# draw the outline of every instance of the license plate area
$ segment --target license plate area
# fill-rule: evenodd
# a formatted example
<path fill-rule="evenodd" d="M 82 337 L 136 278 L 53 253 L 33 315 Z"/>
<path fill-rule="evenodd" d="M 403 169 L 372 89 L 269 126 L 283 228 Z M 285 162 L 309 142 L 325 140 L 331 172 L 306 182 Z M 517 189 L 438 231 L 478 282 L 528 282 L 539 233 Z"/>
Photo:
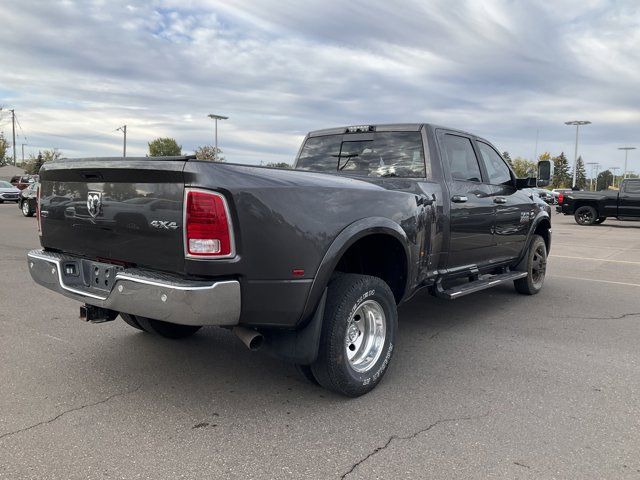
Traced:
<path fill-rule="evenodd" d="M 125 269 L 123 267 L 111 264 L 82 259 L 74 259 L 72 260 L 66 260 L 61 263 L 61 275 L 66 286 L 85 291 L 97 293 L 109 293 L 114 286 L 117 273 Z"/>

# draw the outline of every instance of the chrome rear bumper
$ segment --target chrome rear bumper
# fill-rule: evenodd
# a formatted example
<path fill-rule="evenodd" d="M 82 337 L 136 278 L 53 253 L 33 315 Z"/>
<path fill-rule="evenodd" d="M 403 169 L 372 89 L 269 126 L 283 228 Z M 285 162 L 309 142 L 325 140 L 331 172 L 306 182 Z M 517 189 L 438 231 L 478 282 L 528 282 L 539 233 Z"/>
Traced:
<path fill-rule="evenodd" d="M 168 275 L 131 268 L 120 269 L 116 274 L 110 290 L 99 291 L 70 281 L 65 281 L 66 274 L 62 266 L 81 260 L 76 257 L 40 250 L 33 250 L 27 254 L 29 271 L 32 277 L 38 284 L 72 299 L 88 304 L 116 311 L 184 325 L 211 325 L 230 326 L 238 324 L 241 310 L 241 298 L 239 281 L 233 280 L 215 281 L 217 282 L 187 280 Z"/>

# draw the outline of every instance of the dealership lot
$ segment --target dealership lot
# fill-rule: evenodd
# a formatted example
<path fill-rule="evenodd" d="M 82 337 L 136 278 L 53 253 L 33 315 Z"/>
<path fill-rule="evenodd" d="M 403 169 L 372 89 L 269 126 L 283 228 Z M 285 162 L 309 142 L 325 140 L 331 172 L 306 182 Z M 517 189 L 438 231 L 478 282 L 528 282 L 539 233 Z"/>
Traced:
<path fill-rule="evenodd" d="M 208 327 L 188 340 L 175 342 L 140 333 L 120 321 L 91 326 L 77 320 L 79 304 L 34 285 L 26 269 L 25 252 L 38 246 L 35 219 L 23 218 L 14 204 L 3 204 L 0 213 L 0 478 L 425 478 L 637 478 L 640 474 L 640 401 L 640 224 L 608 220 L 600 226 L 580 227 L 569 217 L 553 215 L 553 243 L 545 290 L 536 297 L 520 296 L 509 285 L 449 302 L 422 293 L 400 309 L 400 332 L 394 358 L 384 381 L 372 393 L 357 399 L 345 399 L 300 380 L 293 368 L 259 353 L 251 353 L 228 331 Z"/>

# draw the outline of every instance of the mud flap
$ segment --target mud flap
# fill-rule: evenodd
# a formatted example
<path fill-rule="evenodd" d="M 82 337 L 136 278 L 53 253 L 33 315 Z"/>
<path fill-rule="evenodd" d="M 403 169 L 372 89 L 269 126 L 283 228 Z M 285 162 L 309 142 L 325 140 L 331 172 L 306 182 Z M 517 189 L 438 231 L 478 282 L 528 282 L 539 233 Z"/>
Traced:
<path fill-rule="evenodd" d="M 317 358 L 320 338 L 327 294 L 327 289 L 325 288 L 312 318 L 305 326 L 298 330 L 292 331 L 280 331 L 276 330 L 262 331 L 265 338 L 264 344 L 261 350 L 270 355 L 290 363 L 304 365 L 308 365 L 314 362 Z"/>

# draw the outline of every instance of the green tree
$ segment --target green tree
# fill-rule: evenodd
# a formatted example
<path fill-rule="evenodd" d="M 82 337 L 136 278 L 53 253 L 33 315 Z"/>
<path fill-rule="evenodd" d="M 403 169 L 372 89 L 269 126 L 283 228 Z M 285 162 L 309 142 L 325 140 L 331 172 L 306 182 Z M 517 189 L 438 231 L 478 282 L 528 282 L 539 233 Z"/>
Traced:
<path fill-rule="evenodd" d="M 581 156 L 579 156 L 576 163 L 576 186 L 581 189 L 585 189 L 587 185 L 587 178 L 585 166 Z"/>
<path fill-rule="evenodd" d="M 608 188 L 613 185 L 613 175 L 610 170 L 606 170 L 599 173 L 597 177 L 596 184 L 596 191 L 609 189 Z"/>
<path fill-rule="evenodd" d="M 513 167 L 513 165 L 512 160 L 508 151 L 504 151 L 502 154 L 502 156 L 504 159 L 509 165 Z"/>
<path fill-rule="evenodd" d="M 518 178 L 524 178 L 531 177 L 536 175 L 537 167 L 536 163 L 532 161 L 527 160 L 520 157 L 516 157 L 516 158 L 512 160 L 512 166 L 515 173 Z"/>
<path fill-rule="evenodd" d="M 40 169 L 44 163 L 62 158 L 61 152 L 56 149 L 47 149 L 42 151 L 36 156 L 30 154 L 29 159 L 24 166 L 26 174 L 38 174 Z"/>
<path fill-rule="evenodd" d="M 177 144 L 176 140 L 172 138 L 164 137 L 160 137 L 148 143 L 149 152 L 149 156 L 154 157 L 179 156 L 181 155 L 181 146 Z"/>
<path fill-rule="evenodd" d="M 554 171 L 552 181 L 552 186 L 555 188 L 568 188 L 572 186 L 572 178 L 569 172 L 569 163 L 563 151 L 561 154 L 557 156 L 552 159 L 554 166 Z"/>
<path fill-rule="evenodd" d="M 206 145 L 198 147 L 195 151 L 196 158 L 199 160 L 203 160 L 221 162 L 225 162 L 226 160 L 222 154 L 222 150 L 219 148 L 217 148 L 217 156 L 216 153 L 216 146 Z"/>
<path fill-rule="evenodd" d="M 0 165 L 4 165 L 7 163 L 6 158 L 6 154 L 9 147 L 9 143 L 4 136 L 4 133 L 0 132 Z"/>
<path fill-rule="evenodd" d="M 284 162 L 270 162 L 265 165 L 268 167 L 284 169 L 291 169 L 292 167 L 293 166 L 288 163 Z"/>

